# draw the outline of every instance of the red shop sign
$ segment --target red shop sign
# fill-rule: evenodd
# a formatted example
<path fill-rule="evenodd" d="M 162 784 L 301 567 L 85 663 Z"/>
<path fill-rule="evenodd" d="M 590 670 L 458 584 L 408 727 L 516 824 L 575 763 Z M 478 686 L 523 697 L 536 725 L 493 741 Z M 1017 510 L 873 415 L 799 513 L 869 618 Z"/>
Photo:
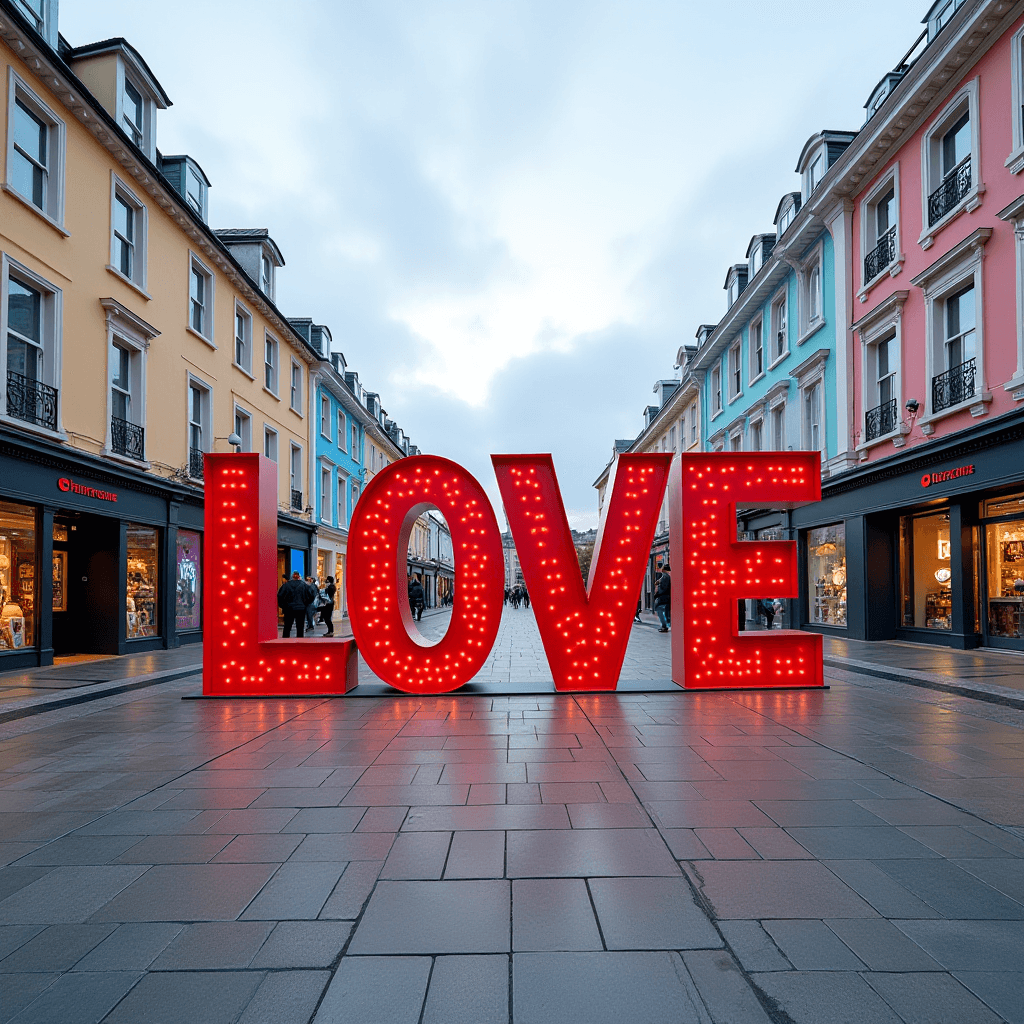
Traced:
<path fill-rule="evenodd" d="M 921 479 L 921 486 L 925 488 L 951 480 L 966 476 L 973 475 L 975 470 L 974 464 L 970 464 L 953 469 L 931 473 L 925 473 Z"/>
<path fill-rule="evenodd" d="M 66 477 L 60 477 L 57 482 L 58 488 L 63 492 L 68 492 L 111 502 L 118 502 L 118 496 L 116 492 L 98 489 L 80 484 Z"/>

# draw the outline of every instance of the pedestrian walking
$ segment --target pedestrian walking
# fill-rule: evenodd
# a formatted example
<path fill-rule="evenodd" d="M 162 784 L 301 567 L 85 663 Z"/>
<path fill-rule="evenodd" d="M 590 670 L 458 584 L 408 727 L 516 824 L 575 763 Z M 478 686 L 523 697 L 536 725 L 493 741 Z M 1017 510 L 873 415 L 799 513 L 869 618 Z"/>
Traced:
<path fill-rule="evenodd" d="M 311 635 L 314 631 L 314 613 L 317 609 L 318 604 L 319 588 L 316 579 L 312 576 L 307 576 L 304 581 L 309 589 L 308 593 L 309 597 L 305 610 L 305 615 L 306 627 Z"/>
<path fill-rule="evenodd" d="M 530 604 L 530 600 L 527 588 L 526 589 L 524 585 L 522 592 L 522 598 L 525 608 L 529 610 Z"/>
<path fill-rule="evenodd" d="M 292 573 L 291 579 L 282 584 L 277 594 L 278 606 L 283 610 L 284 624 L 283 637 L 289 637 L 293 623 L 296 629 L 296 636 L 301 639 L 304 635 L 304 629 L 306 618 L 306 608 L 313 598 L 308 585 L 303 581 L 300 573 L 296 571 Z"/>
<path fill-rule="evenodd" d="M 670 590 L 671 584 L 669 563 L 665 563 L 661 568 L 659 577 L 657 582 L 654 600 L 654 609 L 661 623 L 659 632 L 664 633 L 669 632 L 671 616 L 671 603 Z"/>
<path fill-rule="evenodd" d="M 634 619 L 635 622 L 642 622 L 641 615 L 641 600 L 642 599 L 638 598 Z"/>
<path fill-rule="evenodd" d="M 409 584 L 408 595 L 410 604 L 410 608 L 417 621 L 421 621 L 425 603 L 425 596 L 423 588 L 419 580 L 414 577 Z"/>
<path fill-rule="evenodd" d="M 761 599 L 760 604 L 761 612 L 765 617 L 767 629 L 772 629 L 775 615 L 774 599 Z"/>
<path fill-rule="evenodd" d="M 335 597 L 337 590 L 333 576 L 327 576 L 325 581 L 326 585 L 320 592 L 322 602 L 320 607 L 321 613 L 321 622 L 326 625 L 327 629 L 325 636 L 330 637 L 334 636 L 333 621 L 333 613 L 335 606 Z"/>

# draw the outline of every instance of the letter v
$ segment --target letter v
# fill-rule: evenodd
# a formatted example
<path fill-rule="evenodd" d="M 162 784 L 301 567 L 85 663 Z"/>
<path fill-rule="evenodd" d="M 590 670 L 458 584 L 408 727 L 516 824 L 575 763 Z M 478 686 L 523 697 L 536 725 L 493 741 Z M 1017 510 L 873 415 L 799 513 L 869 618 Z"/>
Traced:
<path fill-rule="evenodd" d="M 551 455 L 500 455 L 491 457 L 527 589 L 557 691 L 612 690 L 616 688 L 667 482 L 672 456 L 669 452 L 618 455 L 609 474 L 608 493 L 593 552 L 588 584 L 585 590 Z"/>

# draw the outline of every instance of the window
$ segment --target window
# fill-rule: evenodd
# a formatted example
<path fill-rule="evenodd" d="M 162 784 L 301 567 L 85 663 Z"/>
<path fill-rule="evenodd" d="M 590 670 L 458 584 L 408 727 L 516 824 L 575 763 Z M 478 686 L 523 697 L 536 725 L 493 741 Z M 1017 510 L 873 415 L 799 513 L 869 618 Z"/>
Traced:
<path fill-rule="evenodd" d="M 271 428 L 265 426 L 264 435 L 264 456 L 274 462 L 278 463 L 278 432 Z"/>
<path fill-rule="evenodd" d="M 208 341 L 212 341 L 213 329 L 213 277 L 209 270 L 193 255 L 190 264 L 189 319 L 188 324 L 191 329 Z"/>
<path fill-rule="evenodd" d="M 357 483 L 353 482 L 352 487 L 352 504 L 353 510 L 359 499 L 361 491 L 360 492 L 360 487 Z"/>
<path fill-rule="evenodd" d="M 144 101 L 141 93 L 127 77 L 125 77 L 122 99 L 122 121 L 121 126 L 134 144 L 142 148 L 144 139 Z"/>
<path fill-rule="evenodd" d="M 800 330 L 797 344 L 803 343 L 811 333 L 823 325 L 822 304 L 822 278 L 823 244 L 819 243 L 801 266 L 798 275 L 800 302 Z"/>
<path fill-rule="evenodd" d="M 205 218 L 205 209 L 204 196 L 205 184 L 195 169 L 190 166 L 186 165 L 185 172 L 185 196 L 188 206 L 201 217 Z"/>
<path fill-rule="evenodd" d="M 234 364 L 251 376 L 252 346 L 252 315 L 242 306 L 236 303 L 235 312 L 234 351 Z"/>
<path fill-rule="evenodd" d="M 126 583 L 126 607 L 127 639 L 159 636 L 161 632 L 158 612 L 159 606 L 159 531 L 151 527 L 128 523 L 126 533 L 127 574 Z"/>
<path fill-rule="evenodd" d="M 874 407 L 866 411 L 865 440 L 870 441 L 894 432 L 898 424 L 898 405 L 896 372 L 899 364 L 897 333 L 893 331 L 869 347 L 869 357 L 874 373 Z"/>
<path fill-rule="evenodd" d="M 346 424 L 344 412 L 339 408 L 337 416 L 337 433 L 338 447 L 343 451 L 345 450 L 346 440 Z"/>
<path fill-rule="evenodd" d="M 279 346 L 277 340 L 268 334 L 265 337 L 265 368 L 264 385 L 267 390 L 276 396 L 278 392 L 278 372 Z"/>
<path fill-rule="evenodd" d="M 730 400 L 734 399 L 742 393 L 741 366 L 741 348 L 739 342 L 729 350 L 729 388 Z"/>
<path fill-rule="evenodd" d="M 130 421 L 132 413 L 131 402 L 132 397 L 131 380 L 131 351 L 115 342 L 112 355 L 111 406 L 113 416 L 123 421 Z"/>
<path fill-rule="evenodd" d="M 779 238 L 793 222 L 796 215 L 796 205 L 791 203 L 783 212 L 780 217 L 777 228 Z"/>
<path fill-rule="evenodd" d="M 321 466 L 320 477 L 320 507 L 319 511 L 321 520 L 329 523 L 331 519 L 332 499 L 332 477 L 330 468 L 326 466 Z"/>
<path fill-rule="evenodd" d="M 975 78 L 962 87 L 926 131 L 922 142 L 924 222 L 926 226 L 919 241 L 923 248 L 929 248 L 933 242 L 936 228 L 964 212 L 976 209 L 981 203 L 981 173 L 978 143 L 978 79 Z"/>
<path fill-rule="evenodd" d="M 975 295 L 973 283 L 967 287 L 951 296 L 945 300 L 945 334 L 944 345 L 946 370 L 952 370 L 975 358 Z"/>
<path fill-rule="evenodd" d="M 248 412 L 236 406 L 234 412 L 234 432 L 241 440 L 240 450 L 244 452 L 248 452 L 252 451 L 252 417 Z"/>
<path fill-rule="evenodd" d="M 331 403 L 327 395 L 321 394 L 321 423 L 320 427 L 321 433 L 326 439 L 331 439 L 331 426 L 332 422 L 331 407 Z"/>
<path fill-rule="evenodd" d="M 808 194 L 814 190 L 820 182 L 826 170 L 826 155 L 824 150 L 821 150 L 814 158 L 808 170 Z"/>
<path fill-rule="evenodd" d="M 358 437 L 358 429 L 355 423 L 351 425 L 351 448 L 350 453 L 354 461 L 360 461 Z"/>
<path fill-rule="evenodd" d="M 290 396 L 290 408 L 295 411 L 301 413 L 301 380 L 302 382 L 301 367 L 293 361 L 291 365 Z"/>
<path fill-rule="evenodd" d="M 788 353 L 788 335 L 787 302 L 786 296 L 783 294 L 773 302 L 771 309 L 772 335 L 772 359 L 773 365 Z"/>
<path fill-rule="evenodd" d="M 692 404 L 689 410 L 690 438 L 690 443 L 691 445 L 697 442 L 697 409 L 696 404 Z"/>
<path fill-rule="evenodd" d="M 9 73 L 8 136 L 6 181 L 14 193 L 59 226 L 64 222 L 64 189 L 65 125 L 14 73 L 12 68 Z"/>
<path fill-rule="evenodd" d="M 0 651 L 31 647 L 38 643 L 36 590 L 37 566 L 40 560 L 40 538 L 37 526 L 37 508 L 0 501 L 0 591 L 5 602 L 4 615 L 0 619 Z M 54 553 L 54 610 L 66 609 L 67 550 Z M 61 587 L 57 586 L 58 573 Z"/>
<path fill-rule="evenodd" d="M 936 4 L 928 21 L 928 41 L 930 42 L 935 36 L 951 19 L 956 12 L 962 5 L 965 0 L 946 0 L 946 4 Z"/>
<path fill-rule="evenodd" d="M 196 479 L 203 479 L 203 453 L 212 451 L 212 397 L 209 387 L 197 379 L 190 376 L 189 381 L 188 403 L 189 475 Z"/>
<path fill-rule="evenodd" d="M 730 450 L 736 452 L 742 451 L 742 430 L 730 435 Z"/>
<path fill-rule="evenodd" d="M 761 377 L 765 370 L 764 359 L 763 328 L 763 320 L 759 318 L 751 322 L 749 329 L 751 369 L 751 382 Z"/>
<path fill-rule="evenodd" d="M 761 451 L 763 447 L 763 421 L 759 419 L 750 421 L 750 446 L 752 451 Z"/>
<path fill-rule="evenodd" d="M 21 14 L 26 17 L 32 26 L 38 32 L 44 35 L 45 16 L 46 12 L 45 7 L 45 0 L 16 0 L 16 6 Z"/>
<path fill-rule="evenodd" d="M 864 254 L 862 288 L 860 294 L 863 300 L 869 284 L 886 272 L 893 274 L 898 272 L 902 257 L 899 251 L 898 220 L 899 168 L 896 164 L 889 174 L 880 181 L 860 206 L 861 228 L 861 241 Z"/>
<path fill-rule="evenodd" d="M 1015 33 L 1011 42 L 1011 113 L 1012 149 L 1004 164 L 1015 175 L 1024 169 L 1024 27 Z"/>
<path fill-rule="evenodd" d="M 144 431 L 144 380 L 143 371 L 144 349 L 137 347 L 127 340 L 114 335 L 111 341 L 109 358 L 110 382 L 110 428 L 109 451 L 117 455 L 141 461 L 145 460 Z"/>
<path fill-rule="evenodd" d="M 786 450 L 785 433 L 785 405 L 781 404 L 771 409 L 772 448 L 777 451 L 781 451 Z"/>
<path fill-rule="evenodd" d="M 269 256 L 264 252 L 261 257 L 261 287 L 265 295 L 273 300 L 273 264 Z"/>
<path fill-rule="evenodd" d="M 804 446 L 807 450 L 816 451 L 823 451 L 824 433 L 822 414 L 822 384 L 818 382 L 813 384 L 804 390 Z"/>
<path fill-rule="evenodd" d="M 6 321 L 0 334 L 6 371 L 6 389 L 0 390 L 7 416 L 53 431 L 58 430 L 58 406 L 60 370 L 59 335 L 61 293 L 34 274 L 4 256 L 2 262 L 6 308 Z"/>
<path fill-rule="evenodd" d="M 339 472 L 339 478 L 337 492 L 337 506 L 336 510 L 337 518 L 336 522 L 339 528 L 345 528 L 347 525 L 347 512 L 346 503 L 348 486 L 346 481 Z"/>
<path fill-rule="evenodd" d="M 722 407 L 721 368 L 716 365 L 712 371 L 711 376 L 712 406 L 713 414 L 721 413 Z"/>
<path fill-rule="evenodd" d="M 290 509 L 301 511 L 303 506 L 302 479 L 302 448 L 292 443 L 290 450 Z"/>
<path fill-rule="evenodd" d="M 808 275 L 808 308 L 809 320 L 812 324 L 821 318 L 821 273 L 820 264 L 815 264 Z"/>
<path fill-rule="evenodd" d="M 809 610 L 809 622 L 845 627 L 847 623 L 847 572 L 845 542 L 845 522 L 810 530 L 806 533 Z"/>

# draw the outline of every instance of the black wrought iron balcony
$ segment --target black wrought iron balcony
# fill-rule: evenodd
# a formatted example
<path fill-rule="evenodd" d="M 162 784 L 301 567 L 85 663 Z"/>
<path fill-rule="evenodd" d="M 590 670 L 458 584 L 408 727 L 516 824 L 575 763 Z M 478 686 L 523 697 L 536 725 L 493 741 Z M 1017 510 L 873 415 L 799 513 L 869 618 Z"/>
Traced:
<path fill-rule="evenodd" d="M 928 198 L 928 216 L 929 226 L 933 225 L 959 204 L 971 189 L 972 175 L 970 155 L 945 176 L 941 185 Z"/>
<path fill-rule="evenodd" d="M 898 421 L 896 400 L 892 399 L 868 411 L 865 415 L 865 440 L 870 441 L 894 432 Z"/>
<path fill-rule="evenodd" d="M 882 235 L 874 249 L 864 258 L 864 281 L 867 282 L 872 280 L 892 263 L 896 256 L 896 231 L 894 226 Z"/>
<path fill-rule="evenodd" d="M 189 476 L 195 479 L 202 480 L 204 477 L 204 454 L 201 450 L 190 448 L 189 453 Z"/>
<path fill-rule="evenodd" d="M 57 412 L 58 390 L 46 384 L 9 369 L 7 375 L 6 401 L 7 415 L 55 431 L 57 427 Z"/>
<path fill-rule="evenodd" d="M 936 412 L 955 406 L 966 401 L 975 395 L 976 359 L 972 358 L 932 379 L 932 411 Z"/>
<path fill-rule="evenodd" d="M 292 509 L 295 510 L 301 511 L 303 507 L 302 500 L 302 490 L 291 489 L 290 496 L 290 504 Z"/>
<path fill-rule="evenodd" d="M 111 448 L 117 454 L 141 461 L 144 459 L 144 428 L 128 421 L 117 417 L 111 417 Z"/>

